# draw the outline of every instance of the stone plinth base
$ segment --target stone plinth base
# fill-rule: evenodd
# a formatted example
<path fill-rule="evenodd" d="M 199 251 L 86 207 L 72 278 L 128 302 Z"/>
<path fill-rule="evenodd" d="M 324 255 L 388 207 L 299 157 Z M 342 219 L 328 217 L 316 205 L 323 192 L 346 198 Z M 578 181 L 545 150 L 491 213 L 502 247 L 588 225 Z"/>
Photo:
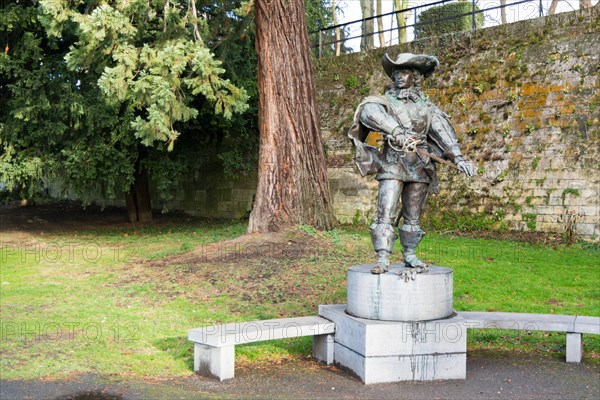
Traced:
<path fill-rule="evenodd" d="M 421 322 L 401 322 L 372 320 L 354 317 L 345 312 L 346 305 L 320 305 L 318 315 L 335 323 L 336 327 L 334 339 L 334 363 L 352 371 L 366 384 L 406 381 L 421 381 L 459 379 L 466 379 L 466 346 L 467 338 L 463 318 L 453 314 L 450 318 Z"/>
<path fill-rule="evenodd" d="M 431 266 L 428 272 L 415 275 L 415 279 L 404 279 L 399 273 L 403 271 L 415 271 L 400 265 L 392 265 L 387 273 L 375 275 L 370 272 L 374 265 L 357 265 L 349 268 L 347 275 L 347 312 L 355 317 L 379 320 L 396 321 L 418 321 L 435 320 L 449 317 L 453 312 L 453 271 L 448 268 Z"/>

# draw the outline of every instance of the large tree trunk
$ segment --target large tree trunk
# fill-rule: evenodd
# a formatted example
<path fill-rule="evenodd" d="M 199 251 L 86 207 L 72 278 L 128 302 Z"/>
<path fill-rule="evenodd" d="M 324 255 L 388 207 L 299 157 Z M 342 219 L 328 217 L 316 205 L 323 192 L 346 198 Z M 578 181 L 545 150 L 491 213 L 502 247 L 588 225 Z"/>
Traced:
<path fill-rule="evenodd" d="M 506 0 L 501 0 L 501 22 L 503 24 L 507 24 L 506 5 Z"/>
<path fill-rule="evenodd" d="M 555 14 L 558 3 L 559 0 L 552 0 L 552 1 L 549 7 L 548 14 L 549 15 L 553 15 Z"/>
<path fill-rule="evenodd" d="M 134 182 L 129 191 L 125 194 L 127 210 L 129 221 L 133 223 L 138 222 L 147 223 L 152 222 L 152 214 L 151 201 L 147 171 L 143 168 L 135 173 Z"/>
<path fill-rule="evenodd" d="M 329 192 L 316 98 L 316 92 L 311 63 L 303 0 L 255 0 L 256 48 L 258 56 L 259 118 L 260 141 L 257 194 L 250 218 L 248 233 L 258 232 L 277 231 L 283 226 L 301 223 L 309 224 L 321 229 L 331 229 L 335 223 Z"/>

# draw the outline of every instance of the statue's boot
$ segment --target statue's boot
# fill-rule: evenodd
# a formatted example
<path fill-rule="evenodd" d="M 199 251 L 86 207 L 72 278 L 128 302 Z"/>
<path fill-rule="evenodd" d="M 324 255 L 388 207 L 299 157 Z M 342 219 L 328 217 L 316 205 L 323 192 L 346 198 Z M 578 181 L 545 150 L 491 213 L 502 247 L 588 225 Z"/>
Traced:
<path fill-rule="evenodd" d="M 405 267 L 410 268 L 414 268 L 418 272 L 426 272 L 429 266 L 418 258 L 415 251 L 425 234 L 421 229 L 419 225 L 414 225 L 404 224 L 399 230 L 400 241 L 404 249 L 403 254 Z"/>
<path fill-rule="evenodd" d="M 390 253 L 384 250 L 382 250 L 378 252 L 378 257 L 374 267 L 370 270 L 374 274 L 381 274 L 387 272 L 388 272 L 390 263 L 389 259 Z"/>
<path fill-rule="evenodd" d="M 389 258 L 392 252 L 393 246 L 397 236 L 391 224 L 376 222 L 371 225 L 371 237 L 374 248 L 377 253 L 378 257 L 374 267 L 370 270 L 374 274 L 381 274 L 388 271 L 390 263 Z"/>

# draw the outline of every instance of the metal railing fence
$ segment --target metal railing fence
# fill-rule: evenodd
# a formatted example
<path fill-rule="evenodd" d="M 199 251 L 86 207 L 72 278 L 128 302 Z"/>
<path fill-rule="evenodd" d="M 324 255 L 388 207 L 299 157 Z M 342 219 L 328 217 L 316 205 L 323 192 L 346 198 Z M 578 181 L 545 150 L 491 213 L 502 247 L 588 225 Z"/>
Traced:
<path fill-rule="evenodd" d="M 478 28 L 476 21 L 479 14 L 484 15 L 482 28 L 541 17 L 548 14 L 550 1 L 546 0 L 507 0 L 505 5 L 499 0 L 468 0 L 471 4 L 470 12 L 451 15 L 446 17 L 424 22 L 419 22 L 419 15 L 424 11 L 433 7 L 451 3 L 457 3 L 461 0 L 440 0 L 425 4 L 419 5 L 383 14 L 322 28 L 318 32 L 318 43 L 312 46 L 317 52 L 318 58 L 322 58 L 325 54 L 340 55 L 340 48 L 345 53 L 354 52 L 355 47 L 362 51 L 380 47 L 385 47 L 401 43 L 401 30 L 405 31 L 406 42 L 414 41 L 417 27 L 471 16 L 471 30 Z M 371 21 L 375 22 L 378 18 L 387 18 L 391 25 L 389 29 L 366 31 L 367 22 Z M 568 0 L 562 0 L 563 6 L 568 6 L 572 10 L 578 9 L 578 1 Z M 398 26 L 396 14 L 402 14 L 406 23 L 402 26 Z M 380 37 L 380 33 L 384 35 L 384 43 L 374 40 L 375 37 Z M 341 38 L 332 40 L 329 38 L 335 38 L 335 30 L 339 30 Z M 364 39 L 370 36 L 374 37 L 370 42 Z M 337 43 L 341 44 L 336 51 Z"/>

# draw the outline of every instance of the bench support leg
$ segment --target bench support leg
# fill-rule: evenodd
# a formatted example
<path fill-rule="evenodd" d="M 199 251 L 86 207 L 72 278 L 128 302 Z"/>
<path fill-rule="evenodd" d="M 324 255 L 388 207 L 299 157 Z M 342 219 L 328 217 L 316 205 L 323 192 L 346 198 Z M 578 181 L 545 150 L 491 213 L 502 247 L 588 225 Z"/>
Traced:
<path fill-rule="evenodd" d="M 206 376 L 215 377 L 222 381 L 226 379 L 230 379 L 234 377 L 234 369 L 235 353 L 234 346 L 216 347 L 209 346 L 197 343 L 194 343 L 194 370 L 202 375 Z"/>
<path fill-rule="evenodd" d="M 324 334 L 322 335 L 317 335 L 313 336 L 313 358 L 323 362 L 330 366 L 334 361 L 334 334 Z"/>
<path fill-rule="evenodd" d="M 566 348 L 566 362 L 575 363 L 580 363 L 582 359 L 583 351 L 582 333 L 567 333 Z"/>

